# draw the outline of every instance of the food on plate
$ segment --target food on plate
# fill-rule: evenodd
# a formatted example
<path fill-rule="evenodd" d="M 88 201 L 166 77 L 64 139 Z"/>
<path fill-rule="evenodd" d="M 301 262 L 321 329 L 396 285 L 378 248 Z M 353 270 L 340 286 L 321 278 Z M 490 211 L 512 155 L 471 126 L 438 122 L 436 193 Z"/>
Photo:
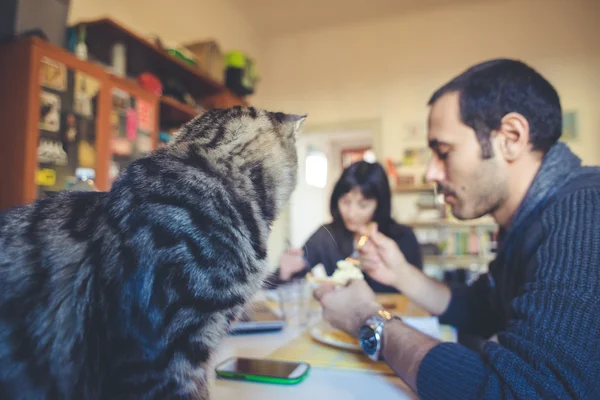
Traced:
<path fill-rule="evenodd" d="M 354 345 L 359 345 L 359 340 L 344 332 L 339 330 L 330 330 L 328 331 L 322 331 L 321 333 L 324 338 L 329 341 L 334 342 L 340 342 L 349 344 Z"/>
<path fill-rule="evenodd" d="M 351 280 L 356 279 L 364 279 L 364 276 L 360 268 L 350 261 L 345 260 L 341 260 L 336 263 L 337 268 L 331 276 L 321 276 L 321 274 L 311 273 L 307 274 L 307 279 L 313 283 L 322 284 L 326 284 L 344 286 Z"/>

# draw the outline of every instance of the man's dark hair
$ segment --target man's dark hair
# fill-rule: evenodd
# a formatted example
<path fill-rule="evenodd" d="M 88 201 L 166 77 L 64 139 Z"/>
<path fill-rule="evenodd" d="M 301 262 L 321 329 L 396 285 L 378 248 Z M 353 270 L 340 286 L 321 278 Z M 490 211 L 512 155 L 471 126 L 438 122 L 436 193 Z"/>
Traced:
<path fill-rule="evenodd" d="M 491 143 L 491 132 L 499 128 L 503 117 L 512 111 L 524 116 L 529 123 L 530 139 L 533 149 L 545 152 L 560 138 L 562 131 L 562 114 L 559 96 L 554 87 L 534 69 L 520 61 L 508 59 L 494 59 L 473 66 L 438 89 L 429 100 L 428 105 L 432 105 L 444 94 L 458 91 L 461 121 L 473 129 L 481 146 L 483 158 L 490 158 L 493 154 Z"/>

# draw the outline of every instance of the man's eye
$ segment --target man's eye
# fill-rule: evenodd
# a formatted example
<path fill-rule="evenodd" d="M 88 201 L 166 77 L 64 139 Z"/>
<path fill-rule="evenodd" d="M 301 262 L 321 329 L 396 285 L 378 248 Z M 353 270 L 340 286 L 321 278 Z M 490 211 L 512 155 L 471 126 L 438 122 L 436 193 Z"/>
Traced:
<path fill-rule="evenodd" d="M 449 152 L 445 152 L 443 153 L 438 153 L 438 158 L 441 160 L 446 160 L 448 158 Z"/>

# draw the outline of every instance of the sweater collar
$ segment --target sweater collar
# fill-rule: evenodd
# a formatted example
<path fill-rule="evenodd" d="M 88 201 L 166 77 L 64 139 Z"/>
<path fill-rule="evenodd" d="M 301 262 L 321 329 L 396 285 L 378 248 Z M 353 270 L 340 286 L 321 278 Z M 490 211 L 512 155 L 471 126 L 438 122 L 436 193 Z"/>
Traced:
<path fill-rule="evenodd" d="M 521 225 L 530 215 L 540 213 L 543 208 L 546 199 L 565 183 L 569 181 L 569 176 L 581 166 L 581 160 L 570 150 L 566 144 L 559 142 L 550 148 L 543 158 L 542 163 L 533 181 L 515 214 L 515 216 L 507 232 L 508 233 Z"/>

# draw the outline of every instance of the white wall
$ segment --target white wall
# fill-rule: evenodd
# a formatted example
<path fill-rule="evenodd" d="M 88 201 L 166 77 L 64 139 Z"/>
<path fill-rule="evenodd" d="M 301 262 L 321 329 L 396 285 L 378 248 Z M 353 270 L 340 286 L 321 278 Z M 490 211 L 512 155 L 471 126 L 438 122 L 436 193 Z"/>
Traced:
<path fill-rule="evenodd" d="M 265 79 L 256 100 L 260 105 L 309 114 L 308 124 L 319 124 L 351 119 L 381 119 L 383 134 L 380 156 L 398 158 L 404 145 L 399 134 L 405 124 L 425 121 L 427 99 L 437 87 L 470 65 L 493 57 L 513 57 L 522 59 L 543 73 L 559 89 L 565 109 L 577 109 L 580 115 L 581 140 L 572 147 L 588 163 L 600 163 L 600 77 L 600 0 L 511 0 L 492 3 L 452 6 L 374 21 L 274 38 L 266 43 L 264 58 Z"/>
<path fill-rule="evenodd" d="M 600 0 L 507 0 L 497 2 L 443 7 L 396 17 L 272 38 L 265 43 L 263 70 L 265 78 L 254 101 L 257 105 L 291 112 L 308 113 L 307 130 L 313 125 L 333 124 L 353 120 L 376 120 L 381 124 L 381 134 L 374 146 L 380 161 L 387 157 L 399 160 L 407 144 L 401 134 L 407 125 L 424 126 L 427 111 L 426 102 L 435 89 L 470 65 L 489 58 L 504 57 L 520 58 L 537 69 L 555 85 L 561 96 L 564 109 L 577 109 L 580 119 L 580 140 L 571 146 L 586 164 L 600 164 L 600 9 Z M 395 218 L 406 221 L 414 211 L 414 197 L 394 196 Z M 272 238 L 273 254 L 283 246 Z"/>
<path fill-rule="evenodd" d="M 326 205 L 326 200 L 328 196 L 326 187 L 321 188 L 307 184 L 306 179 L 306 173 L 305 169 L 309 146 L 323 153 L 328 159 L 328 169 L 321 172 L 326 176 L 326 182 L 331 173 L 330 169 L 331 163 L 331 159 L 327 156 L 329 152 L 329 144 L 325 135 L 304 135 L 299 137 L 297 141 L 299 162 L 298 181 L 297 185 L 290 202 L 290 234 L 291 245 L 295 247 L 301 247 L 308 238 L 319 226 L 325 222 L 329 215 Z"/>

